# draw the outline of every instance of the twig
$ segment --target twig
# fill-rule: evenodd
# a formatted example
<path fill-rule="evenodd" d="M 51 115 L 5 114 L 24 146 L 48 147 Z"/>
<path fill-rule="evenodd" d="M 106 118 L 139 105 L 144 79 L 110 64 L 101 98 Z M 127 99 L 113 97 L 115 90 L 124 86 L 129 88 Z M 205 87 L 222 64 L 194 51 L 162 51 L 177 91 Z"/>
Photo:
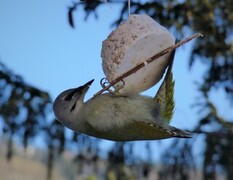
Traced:
<path fill-rule="evenodd" d="M 155 60 L 170 52 L 183 45 L 195 38 L 202 37 L 204 36 L 200 33 L 197 33 L 191 36 L 190 36 L 182 41 L 181 41 L 170 47 L 158 53 L 150 58 L 144 62 L 143 62 L 131 69 L 125 73 L 121 75 L 114 80 L 107 86 L 106 86 L 99 91 L 95 94 L 94 93 L 94 97 L 95 97 L 101 94 L 105 91 L 107 90 L 116 84 L 121 81 L 125 78 L 136 72 L 148 64 L 149 64 Z"/>

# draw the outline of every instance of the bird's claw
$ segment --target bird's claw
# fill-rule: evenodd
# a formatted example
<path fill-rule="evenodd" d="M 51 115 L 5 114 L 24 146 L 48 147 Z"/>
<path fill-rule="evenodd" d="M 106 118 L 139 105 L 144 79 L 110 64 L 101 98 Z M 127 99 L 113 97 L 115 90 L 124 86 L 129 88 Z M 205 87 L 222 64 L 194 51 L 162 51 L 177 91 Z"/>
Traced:
<path fill-rule="evenodd" d="M 119 90 L 123 88 L 124 88 L 125 84 L 125 82 L 126 81 L 122 80 L 118 83 L 117 84 L 117 85 L 115 89 L 114 90 L 108 89 L 106 90 L 110 92 L 108 93 L 116 94 L 114 95 L 118 94 Z M 106 88 L 110 84 L 106 78 L 102 78 L 100 81 L 100 84 L 102 88 Z M 121 85 L 120 83 L 121 81 Z"/>
<path fill-rule="evenodd" d="M 120 90 L 124 88 L 125 86 L 125 82 L 126 81 L 122 80 L 121 81 L 117 83 L 114 93 L 118 93 L 119 91 Z M 121 84 L 120 85 L 120 83 L 121 83 Z"/>

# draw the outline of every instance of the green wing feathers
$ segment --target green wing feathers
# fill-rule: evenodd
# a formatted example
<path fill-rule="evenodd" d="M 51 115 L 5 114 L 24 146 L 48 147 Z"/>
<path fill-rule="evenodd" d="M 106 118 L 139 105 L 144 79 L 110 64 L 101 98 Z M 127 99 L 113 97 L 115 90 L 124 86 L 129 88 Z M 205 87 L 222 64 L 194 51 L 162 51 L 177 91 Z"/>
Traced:
<path fill-rule="evenodd" d="M 173 76 L 172 69 L 175 53 L 175 51 L 173 51 L 170 56 L 169 59 L 168 68 L 164 79 L 155 97 L 155 99 L 161 106 L 161 113 L 163 117 L 164 120 L 169 124 L 173 116 L 175 104 L 174 99 L 174 87 L 175 83 L 173 79 Z"/>

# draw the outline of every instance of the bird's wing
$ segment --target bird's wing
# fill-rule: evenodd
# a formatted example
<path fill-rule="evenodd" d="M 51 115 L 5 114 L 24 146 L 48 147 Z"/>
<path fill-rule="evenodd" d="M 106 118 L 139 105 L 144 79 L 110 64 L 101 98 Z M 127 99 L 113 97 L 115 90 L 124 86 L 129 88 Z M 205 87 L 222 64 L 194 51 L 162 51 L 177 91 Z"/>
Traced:
<path fill-rule="evenodd" d="M 163 126 L 156 123 L 150 123 L 135 121 L 134 126 L 139 126 L 141 131 L 141 132 L 139 133 L 144 132 L 146 136 L 150 136 L 155 138 L 156 136 L 159 139 L 171 137 L 188 138 L 192 137 L 192 134 L 186 131 L 184 131 L 175 127 L 169 125 L 167 126 Z"/>
<path fill-rule="evenodd" d="M 153 123 L 148 123 L 141 121 L 132 121 L 127 123 L 120 127 L 115 127 L 105 131 L 94 128 L 90 123 L 88 126 L 88 130 L 86 133 L 93 136 L 110 140 L 119 141 L 126 141 L 145 140 L 156 140 L 174 137 L 183 138 L 189 138 L 191 137 L 191 133 L 179 129 L 171 126 L 163 126 Z"/>
<path fill-rule="evenodd" d="M 168 123 L 170 123 L 171 120 L 173 115 L 175 105 L 174 100 L 174 87 L 175 83 L 173 79 L 173 75 L 172 70 L 174 59 L 175 53 L 175 49 L 171 54 L 169 58 L 168 69 L 167 69 L 165 77 L 157 93 L 154 98 L 157 103 L 160 104 L 161 114 L 163 118 Z"/>

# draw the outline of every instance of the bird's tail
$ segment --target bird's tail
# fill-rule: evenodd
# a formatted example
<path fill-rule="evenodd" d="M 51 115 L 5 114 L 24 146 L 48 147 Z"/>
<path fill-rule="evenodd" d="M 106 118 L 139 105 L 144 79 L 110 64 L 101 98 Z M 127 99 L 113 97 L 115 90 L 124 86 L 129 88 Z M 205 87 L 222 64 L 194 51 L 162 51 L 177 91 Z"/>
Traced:
<path fill-rule="evenodd" d="M 182 130 L 172 126 L 169 126 L 169 129 L 167 131 L 172 137 L 183 138 L 192 138 L 193 135 L 194 134 L 188 131 Z"/>

